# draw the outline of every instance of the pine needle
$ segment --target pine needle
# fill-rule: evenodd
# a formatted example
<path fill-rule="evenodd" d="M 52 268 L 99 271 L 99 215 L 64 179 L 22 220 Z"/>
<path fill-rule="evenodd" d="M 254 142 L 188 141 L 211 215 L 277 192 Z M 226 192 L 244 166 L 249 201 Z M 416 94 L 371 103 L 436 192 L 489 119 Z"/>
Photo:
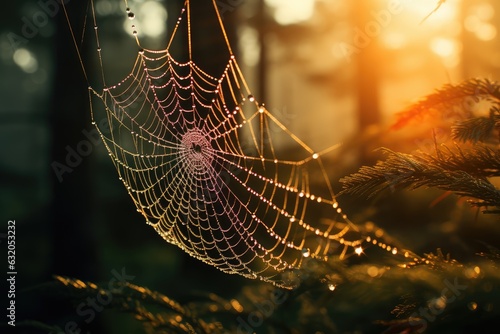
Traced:
<path fill-rule="evenodd" d="M 419 24 L 420 25 L 422 24 L 433 14 L 447 1 L 445 0 L 439 0 L 436 7 L 435 7 L 433 11 L 429 13 L 426 17 L 424 17 Z"/>
<path fill-rule="evenodd" d="M 447 191 L 451 191 L 460 196 L 469 197 L 479 200 L 472 203 L 477 206 L 495 206 L 500 207 L 500 192 L 488 181 L 487 176 L 500 176 L 500 154 L 486 147 L 481 147 L 466 153 L 459 149 L 454 152 L 450 150 L 441 151 L 436 157 L 426 154 L 413 155 L 395 152 L 388 149 L 382 149 L 387 155 L 386 159 L 378 162 L 375 166 L 364 166 L 357 172 L 340 180 L 343 185 L 342 193 L 346 193 L 371 197 L 378 193 L 389 188 L 401 188 L 416 189 L 422 187 L 433 187 Z"/>
<path fill-rule="evenodd" d="M 472 79 L 466 80 L 457 85 L 448 84 L 437 90 L 433 93 L 426 96 L 397 115 L 396 122 L 392 125 L 392 129 L 399 129 L 405 126 L 412 121 L 419 119 L 427 115 L 431 115 L 437 112 L 440 118 L 447 120 L 458 119 L 466 119 L 474 116 L 469 107 L 470 103 L 476 103 L 483 99 L 491 101 L 498 106 L 500 103 L 500 84 L 483 78 L 479 79 Z"/>
<path fill-rule="evenodd" d="M 452 128 L 452 136 L 456 139 L 461 141 L 482 142 L 487 141 L 492 138 L 494 134 L 494 130 L 498 127 L 500 120 L 500 110 L 495 106 L 493 106 L 490 111 L 490 117 L 479 117 L 468 119 L 462 121 L 458 121 Z"/>

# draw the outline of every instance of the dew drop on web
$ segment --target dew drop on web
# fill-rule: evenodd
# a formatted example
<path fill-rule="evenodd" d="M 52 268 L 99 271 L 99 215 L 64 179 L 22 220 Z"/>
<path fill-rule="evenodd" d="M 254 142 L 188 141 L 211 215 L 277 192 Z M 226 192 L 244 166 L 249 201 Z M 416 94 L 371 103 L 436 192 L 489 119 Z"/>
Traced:
<path fill-rule="evenodd" d="M 364 254 L 364 249 L 357 236 L 350 242 L 344 239 L 345 234 L 352 231 L 350 223 L 337 202 L 326 173 L 310 184 L 309 179 L 322 166 L 321 162 L 308 164 L 309 160 L 319 159 L 324 153 L 316 153 L 275 117 L 272 112 L 250 94 L 236 58 L 233 54 L 220 78 L 208 75 L 194 61 L 184 62 L 173 57 L 170 50 L 142 49 L 138 42 L 138 53 L 142 58 L 126 77 L 116 85 L 102 88 L 103 93 L 96 95 L 104 102 L 101 109 L 111 131 L 103 137 L 111 144 L 107 148 L 134 203 L 147 220 L 167 241 L 180 247 L 189 254 L 228 273 L 237 273 L 249 278 L 258 278 L 286 288 L 292 288 L 294 284 L 276 278 L 289 269 L 300 269 L 306 258 L 323 259 L 336 255 L 336 250 L 351 245 L 357 255 Z M 311 225 L 318 209 L 340 224 L 329 224 L 324 230 Z M 289 145 L 296 151 L 288 158 L 287 153 L 277 149 Z M 198 103 L 188 103 L 183 90 L 184 85 L 189 88 L 190 98 Z M 189 16 L 184 16 L 185 25 L 177 31 L 189 31 Z M 136 24 L 130 24 L 132 33 L 139 40 Z M 135 14 L 126 7 L 127 19 L 134 20 Z M 396 253 L 395 248 L 384 246 L 386 250 Z M 331 284 L 327 286 L 332 292 L 337 285 Z M 321 198 L 317 189 L 325 193 Z M 297 154 L 299 160 L 290 159 Z M 188 75 L 186 69 L 194 69 Z"/>

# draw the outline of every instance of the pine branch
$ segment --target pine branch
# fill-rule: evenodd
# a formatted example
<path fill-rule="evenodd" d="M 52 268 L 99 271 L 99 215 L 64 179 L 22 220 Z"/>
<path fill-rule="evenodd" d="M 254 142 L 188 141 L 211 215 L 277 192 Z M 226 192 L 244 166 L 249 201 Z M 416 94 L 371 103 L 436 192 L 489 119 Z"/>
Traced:
<path fill-rule="evenodd" d="M 452 136 L 456 139 L 462 141 L 467 141 L 476 142 L 480 141 L 483 142 L 487 140 L 491 137 L 492 133 L 495 128 L 496 122 L 490 118 L 484 117 L 480 117 L 476 118 L 473 118 L 462 121 L 457 122 L 457 124 L 452 127 Z"/>
<path fill-rule="evenodd" d="M 444 150 L 439 150 L 436 157 L 426 154 L 423 155 L 433 163 L 447 170 L 460 170 L 478 178 L 483 178 L 500 176 L 500 152 L 482 144 L 477 144 L 471 150 L 464 151 L 459 147 L 457 146 L 455 151 L 450 150 L 447 146 L 443 146 Z"/>
<path fill-rule="evenodd" d="M 126 282 L 117 282 L 114 289 L 110 290 L 98 284 L 90 282 L 84 282 L 80 280 L 61 276 L 55 276 L 55 279 L 67 287 L 66 294 L 72 299 L 78 302 L 89 297 L 94 297 L 98 294 L 106 294 L 111 301 L 107 306 L 109 308 L 115 308 L 125 312 L 131 313 L 137 319 L 143 322 L 144 327 L 155 333 L 180 333 L 184 334 L 205 333 L 217 333 L 217 329 L 218 325 L 214 323 L 208 323 L 202 320 L 199 314 L 193 314 L 191 309 L 158 292 Z M 151 311 L 155 305 L 158 311 Z"/>
<path fill-rule="evenodd" d="M 480 117 L 468 119 L 462 121 L 458 121 L 452 128 L 452 136 L 456 139 L 464 142 L 469 141 L 475 143 L 479 141 L 484 142 L 488 141 L 492 136 L 495 129 L 499 127 L 500 121 L 500 112 L 499 107 L 493 106 L 490 111 L 489 117 Z"/>
<path fill-rule="evenodd" d="M 387 327 L 383 333 L 413 333 L 432 332 L 441 333 L 453 328 L 459 329 L 461 325 L 457 325 L 461 319 L 470 319 L 478 315 L 479 319 L 469 322 L 470 329 L 475 328 L 480 332 L 481 320 L 486 320 L 483 316 L 490 317 L 489 322 L 499 316 L 493 313 L 492 307 L 499 301 L 499 295 L 493 287 L 498 285 L 500 277 L 498 273 L 498 256 L 489 261 L 486 256 L 481 254 L 484 259 L 480 259 L 474 263 L 462 264 L 448 257 L 444 258 L 438 249 L 437 255 L 431 254 L 427 255 L 428 259 L 434 263 L 425 267 L 420 266 L 410 267 L 406 274 L 410 280 L 420 276 L 426 277 L 423 289 L 419 289 L 418 294 L 409 294 L 402 296 L 402 302 L 394 308 L 393 313 L 398 319 L 377 322 Z M 481 289 L 480 286 L 491 286 L 491 289 Z M 433 286 L 431 281 L 438 284 Z M 440 264 L 437 268 L 435 263 Z"/>
<path fill-rule="evenodd" d="M 477 102 L 483 99 L 488 100 L 499 106 L 500 102 L 500 84 L 486 79 L 469 79 L 457 85 L 448 84 L 437 90 L 433 93 L 426 96 L 400 113 L 392 127 L 394 129 L 398 129 L 419 118 L 437 111 L 442 114 L 461 118 L 474 116 L 465 107 L 468 100 L 472 99 L 472 102 Z M 460 107 L 459 112 L 452 112 L 455 107 Z"/>
<path fill-rule="evenodd" d="M 461 196 L 474 198 L 480 200 L 472 204 L 479 206 L 500 206 L 500 192 L 484 176 L 500 175 L 500 154 L 486 147 L 482 147 L 466 154 L 460 150 L 456 152 L 449 151 L 439 151 L 438 156 L 434 157 L 427 154 L 413 155 L 395 152 L 388 149 L 383 149 L 388 156 L 386 160 L 380 161 L 374 166 L 364 166 L 357 172 L 340 180 L 343 185 L 342 193 L 346 193 L 371 197 L 380 192 L 389 188 L 402 188 L 415 189 L 421 187 L 434 187 L 442 190 L 451 191 Z"/>
<path fill-rule="evenodd" d="M 481 333 L 499 319 L 500 294 L 498 289 L 500 278 L 498 267 L 500 263 L 499 249 L 485 244 L 484 252 L 472 258 L 472 262 L 462 263 L 438 249 L 418 259 L 406 255 L 401 259 L 394 258 L 391 264 L 370 263 L 347 265 L 334 261 L 330 263 L 311 261 L 307 267 L 315 281 L 297 290 L 285 291 L 272 288 L 267 283 L 247 285 L 230 302 L 211 293 L 194 296 L 194 307 L 176 302 L 162 294 L 137 285 L 116 282 L 114 289 L 107 284 L 98 284 L 57 276 L 58 282 L 51 282 L 37 292 L 53 296 L 56 291 L 78 304 L 101 293 L 108 293 L 106 308 L 128 312 L 144 325 L 144 333 L 168 334 L 257 332 L 262 334 L 281 333 L 309 333 L 312 327 L 318 332 L 331 333 L 341 333 L 353 331 L 387 333 L 420 333 L 425 329 L 427 333 L 459 332 L 465 326 Z M 61 332 L 60 328 L 42 322 L 18 319 L 17 325 L 25 332 Z M 206 313 L 196 305 L 204 304 L 207 300 L 219 306 L 209 308 Z M 210 314 L 209 322 L 198 317 Z M 161 312 L 154 310 L 152 306 L 160 307 Z M 237 305 L 232 312 L 230 305 Z"/>

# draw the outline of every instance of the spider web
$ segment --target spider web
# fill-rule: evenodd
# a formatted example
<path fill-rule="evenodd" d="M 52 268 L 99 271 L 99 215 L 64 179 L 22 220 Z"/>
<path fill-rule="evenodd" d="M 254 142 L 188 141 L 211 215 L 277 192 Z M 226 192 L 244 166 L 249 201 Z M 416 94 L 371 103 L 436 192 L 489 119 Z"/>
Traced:
<path fill-rule="evenodd" d="M 119 177 L 141 215 L 166 241 L 179 247 L 190 255 L 227 273 L 264 280 L 289 289 L 297 283 L 281 275 L 289 270 L 299 269 L 307 257 L 325 260 L 332 257 L 342 258 L 363 252 L 364 244 L 376 244 L 396 255 L 397 250 L 380 241 L 362 235 L 357 227 L 351 223 L 338 204 L 321 157 L 335 147 L 317 153 L 295 135 L 252 95 L 228 40 L 215 0 L 212 14 L 220 25 L 220 32 L 227 46 L 227 62 L 223 72 L 213 76 L 198 66 L 192 57 L 190 2 L 186 0 L 166 48 L 161 50 L 143 49 L 136 32 L 135 37 L 139 49 L 132 69 L 124 79 L 113 85 L 106 85 L 95 13 L 93 19 L 103 86 L 102 90 L 89 86 L 91 99 L 100 101 L 100 107 L 92 107 L 92 119 L 116 168 Z M 172 55 L 173 41 L 182 30 L 187 33 L 188 60 L 178 60 Z M 135 15 L 126 2 L 129 19 Z M 105 130 L 102 124 L 101 119 L 107 119 Z"/>

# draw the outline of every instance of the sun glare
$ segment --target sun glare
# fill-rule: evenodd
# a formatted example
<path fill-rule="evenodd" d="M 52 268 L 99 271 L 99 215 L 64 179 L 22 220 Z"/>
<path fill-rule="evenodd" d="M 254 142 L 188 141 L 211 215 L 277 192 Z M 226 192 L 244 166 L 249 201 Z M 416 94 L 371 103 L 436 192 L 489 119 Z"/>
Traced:
<path fill-rule="evenodd" d="M 282 25 L 286 25 L 303 22 L 311 18 L 314 12 L 314 8 L 315 0 L 265 0 L 267 5 L 274 9 L 274 18 L 276 22 Z"/>
<path fill-rule="evenodd" d="M 407 0 L 403 2 L 405 7 L 407 11 L 413 13 L 414 15 L 422 20 L 427 17 L 427 18 L 423 24 L 433 24 L 440 25 L 447 21 L 454 19 L 458 13 L 460 0 L 448 0 L 444 1 L 436 0 L 421 0 L 415 1 L 413 0 L 409 1 Z"/>
<path fill-rule="evenodd" d="M 160 36 L 166 32 L 167 12 L 164 6 L 160 3 L 156 1 L 151 0 L 136 4 L 138 14 L 135 19 L 139 36 L 144 35 L 148 37 L 155 38 Z M 127 18 L 124 22 L 124 29 L 128 34 L 133 35 L 133 29 L 130 28 L 130 22 Z"/>
<path fill-rule="evenodd" d="M 490 22 L 494 19 L 495 11 L 492 5 L 488 3 L 478 3 L 471 8 L 467 14 L 464 22 L 464 26 L 466 30 L 474 34 L 480 40 L 484 41 L 488 41 L 492 40 L 496 37 L 497 33 L 497 28 Z"/>

